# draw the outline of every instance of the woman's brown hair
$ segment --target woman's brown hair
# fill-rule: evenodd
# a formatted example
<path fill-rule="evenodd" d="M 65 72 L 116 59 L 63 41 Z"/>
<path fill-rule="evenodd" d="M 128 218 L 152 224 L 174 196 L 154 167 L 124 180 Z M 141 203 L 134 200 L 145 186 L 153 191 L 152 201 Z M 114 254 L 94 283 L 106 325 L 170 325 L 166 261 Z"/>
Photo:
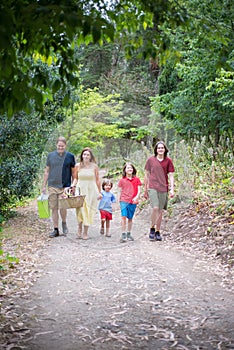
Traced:
<path fill-rule="evenodd" d="M 90 162 L 96 163 L 96 160 L 91 149 L 87 147 L 83 149 L 80 155 L 80 163 L 83 163 L 83 154 L 86 150 L 87 151 L 90 153 L 91 157 Z"/>

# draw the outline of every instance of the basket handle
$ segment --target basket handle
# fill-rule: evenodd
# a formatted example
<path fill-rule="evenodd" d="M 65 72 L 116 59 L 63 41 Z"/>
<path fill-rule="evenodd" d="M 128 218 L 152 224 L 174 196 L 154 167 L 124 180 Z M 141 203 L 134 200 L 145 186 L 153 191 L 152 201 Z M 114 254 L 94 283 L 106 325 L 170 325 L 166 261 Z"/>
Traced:
<path fill-rule="evenodd" d="M 70 197 L 74 196 L 72 190 L 72 188 L 66 188 L 65 187 L 64 192 L 67 197 Z"/>
<path fill-rule="evenodd" d="M 38 200 L 44 201 L 48 199 L 48 195 L 44 193 L 41 193 L 39 197 L 38 196 Z"/>

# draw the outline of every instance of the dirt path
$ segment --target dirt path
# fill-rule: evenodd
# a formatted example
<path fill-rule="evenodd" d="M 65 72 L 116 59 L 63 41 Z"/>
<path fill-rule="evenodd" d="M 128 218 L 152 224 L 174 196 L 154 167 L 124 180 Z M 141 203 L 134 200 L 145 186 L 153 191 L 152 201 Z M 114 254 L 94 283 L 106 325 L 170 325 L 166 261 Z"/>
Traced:
<path fill-rule="evenodd" d="M 214 263 L 197 254 L 191 257 L 171 245 L 169 241 L 157 242 L 149 242 L 144 230 L 148 227 L 148 219 L 144 213 L 136 216 L 134 224 L 135 242 L 119 243 L 121 229 L 119 213 L 115 213 L 111 230 L 112 238 L 103 237 L 99 233 L 99 217 L 97 213 L 95 224 L 90 229 L 90 239 L 86 241 L 76 239 L 76 219 L 74 210 L 69 210 L 69 233 L 67 237 L 61 236 L 47 241 L 47 246 L 39 250 L 40 276 L 25 295 L 17 301 L 17 311 L 21 316 L 21 340 L 14 344 L 14 340 L 3 347 L 3 349 L 51 350 L 122 349 L 185 349 L 234 349 L 234 301 L 233 292 L 223 284 L 221 277 L 215 273 Z"/>

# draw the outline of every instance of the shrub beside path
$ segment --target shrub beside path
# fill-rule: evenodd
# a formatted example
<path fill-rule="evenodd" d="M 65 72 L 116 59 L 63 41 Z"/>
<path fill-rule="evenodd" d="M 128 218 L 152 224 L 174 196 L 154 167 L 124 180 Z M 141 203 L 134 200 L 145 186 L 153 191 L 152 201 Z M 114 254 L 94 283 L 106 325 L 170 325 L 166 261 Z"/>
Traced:
<path fill-rule="evenodd" d="M 38 220 L 34 202 L 34 206 L 21 213 L 21 222 L 25 223 L 20 225 L 19 218 L 12 221 L 9 227 L 8 238 L 4 242 L 6 249 L 17 249 L 12 247 L 12 241 L 21 246 L 22 261 L 17 269 L 2 278 L 7 281 L 12 277 L 11 282 L 16 287 L 2 284 L 2 317 L 1 343 L 2 349 L 55 350 L 68 350 L 150 349 L 154 350 L 185 349 L 234 349 L 234 313 L 233 280 L 224 276 L 226 269 L 203 253 L 196 250 L 192 252 L 182 248 L 171 242 L 169 238 L 173 231 L 172 221 L 164 222 L 164 240 L 160 242 L 149 242 L 146 233 L 149 223 L 149 210 L 146 209 L 136 215 L 133 230 L 134 242 L 119 243 L 121 231 L 119 211 L 115 212 L 111 228 L 112 237 L 108 238 L 99 234 L 99 214 L 97 213 L 94 224 L 90 228 L 90 238 L 86 241 L 76 239 L 77 224 L 74 210 L 69 210 L 69 235 L 48 239 L 49 220 Z M 23 232 L 26 223 L 27 229 Z"/>

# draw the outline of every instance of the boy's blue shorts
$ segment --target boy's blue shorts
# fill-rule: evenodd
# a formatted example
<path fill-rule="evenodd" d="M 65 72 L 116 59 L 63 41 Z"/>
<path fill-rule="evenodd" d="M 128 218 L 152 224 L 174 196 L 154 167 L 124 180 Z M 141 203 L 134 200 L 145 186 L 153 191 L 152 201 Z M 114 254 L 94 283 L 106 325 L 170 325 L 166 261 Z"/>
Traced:
<path fill-rule="evenodd" d="M 134 215 L 136 208 L 137 205 L 135 204 L 124 202 L 121 201 L 120 203 L 121 215 L 122 216 L 129 218 L 127 219 L 132 219 Z"/>

